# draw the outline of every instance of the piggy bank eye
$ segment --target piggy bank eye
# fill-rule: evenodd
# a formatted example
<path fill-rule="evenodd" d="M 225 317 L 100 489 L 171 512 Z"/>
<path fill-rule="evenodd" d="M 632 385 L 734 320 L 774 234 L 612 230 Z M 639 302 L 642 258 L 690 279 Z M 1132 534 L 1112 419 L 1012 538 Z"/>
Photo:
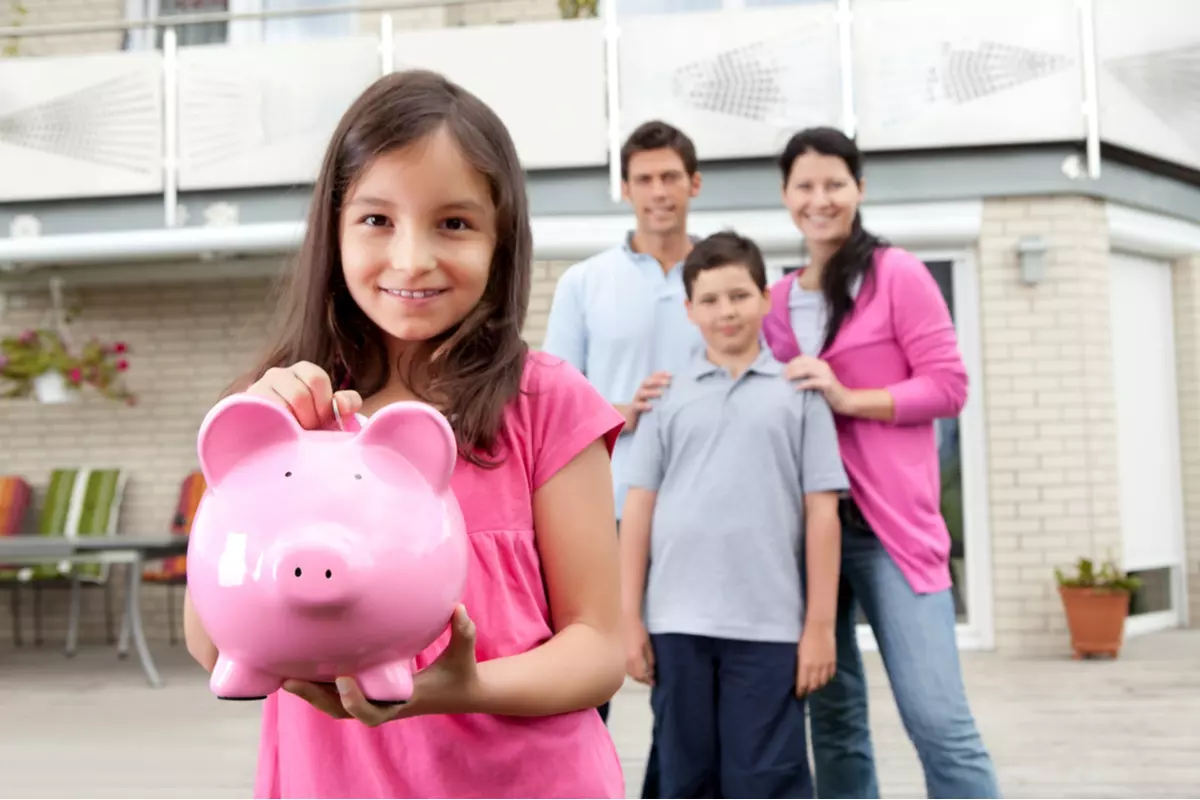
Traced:
<path fill-rule="evenodd" d="M 356 480 L 360 480 L 362 479 L 362 475 L 360 474 L 355 474 L 354 476 Z"/>
<path fill-rule="evenodd" d="M 286 473 L 285 471 L 285 477 L 290 477 L 292 476 L 292 472 L 291 471 L 287 471 Z"/>

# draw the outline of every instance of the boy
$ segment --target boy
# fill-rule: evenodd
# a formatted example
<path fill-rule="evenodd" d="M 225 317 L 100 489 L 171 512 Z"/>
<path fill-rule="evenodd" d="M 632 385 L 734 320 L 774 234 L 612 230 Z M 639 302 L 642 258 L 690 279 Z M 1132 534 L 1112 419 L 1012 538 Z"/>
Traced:
<path fill-rule="evenodd" d="M 848 489 L 830 409 L 818 392 L 797 392 L 759 338 L 770 305 L 763 257 L 753 241 L 726 231 L 703 240 L 687 256 L 683 269 L 687 311 L 707 346 L 639 422 L 630 452 L 621 541 L 623 607 L 627 637 L 627 669 L 633 678 L 651 684 L 662 797 L 812 797 L 803 697 L 830 680 L 836 664 L 834 630 L 840 567 L 839 492 Z"/>

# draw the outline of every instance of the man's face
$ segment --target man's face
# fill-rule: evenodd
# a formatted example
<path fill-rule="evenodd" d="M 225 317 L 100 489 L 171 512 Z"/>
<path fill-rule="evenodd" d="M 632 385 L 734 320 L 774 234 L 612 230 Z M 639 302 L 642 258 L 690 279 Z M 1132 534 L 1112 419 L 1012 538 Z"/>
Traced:
<path fill-rule="evenodd" d="M 688 207 L 691 198 L 698 195 L 700 187 L 700 173 L 689 176 L 680 156 L 669 147 L 635 153 L 630 159 L 627 179 L 622 183 L 624 197 L 632 206 L 637 219 L 639 231 L 659 235 L 686 232 Z"/>

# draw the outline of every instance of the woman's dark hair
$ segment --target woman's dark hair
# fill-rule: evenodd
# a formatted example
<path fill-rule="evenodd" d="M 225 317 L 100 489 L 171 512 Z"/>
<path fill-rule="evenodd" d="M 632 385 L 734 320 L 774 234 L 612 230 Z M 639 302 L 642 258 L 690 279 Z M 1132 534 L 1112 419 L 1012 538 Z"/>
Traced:
<path fill-rule="evenodd" d="M 385 334 L 360 310 L 345 284 L 340 255 L 340 215 L 349 190 L 375 159 L 444 130 L 454 139 L 468 162 L 487 178 L 496 208 L 496 245 L 483 298 L 459 324 L 425 343 L 408 362 L 407 386 L 420 398 L 439 406 L 454 428 L 462 458 L 483 467 L 496 464 L 482 455 L 493 451 L 502 426 L 505 406 L 518 394 L 528 348 L 521 336 L 531 290 L 532 237 L 523 170 L 509 132 L 496 114 L 474 95 L 434 72 L 413 70 L 391 73 L 370 86 L 348 109 L 334 132 L 313 189 L 305 238 L 295 265 L 283 283 L 273 341 L 248 381 L 258 380 L 268 369 L 306 360 L 326 370 L 336 388 L 353 388 L 366 397 L 383 389 L 391 373 Z"/>
<path fill-rule="evenodd" d="M 823 351 L 831 346 L 847 315 L 852 312 L 855 302 L 852 292 L 855 282 L 861 279 L 864 291 L 868 286 L 874 271 L 874 258 L 876 250 L 888 246 L 886 241 L 863 228 L 860 211 L 856 211 L 848 238 L 836 251 L 824 267 L 821 277 L 821 289 L 829 308 Z M 789 140 L 778 160 L 785 191 L 795 159 L 811 151 L 839 158 L 844 162 L 856 183 L 862 183 L 862 155 L 855 143 L 839 130 L 829 127 L 814 127 L 800 131 Z"/>

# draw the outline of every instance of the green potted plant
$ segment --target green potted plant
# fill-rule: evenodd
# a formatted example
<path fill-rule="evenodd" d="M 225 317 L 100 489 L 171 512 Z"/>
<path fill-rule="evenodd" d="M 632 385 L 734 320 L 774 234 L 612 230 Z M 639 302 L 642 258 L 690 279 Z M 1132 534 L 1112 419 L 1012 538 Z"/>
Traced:
<path fill-rule="evenodd" d="M 122 373 L 128 370 L 127 345 L 121 342 L 108 345 L 93 339 L 78 350 L 69 347 L 60 334 L 50 330 L 31 330 L 0 340 L 0 395 L 9 398 L 33 397 L 44 404 L 70 402 L 79 398 L 82 387 L 89 386 L 105 397 L 132 405 L 136 397 L 123 386 Z"/>
<path fill-rule="evenodd" d="M 1092 559 L 1082 558 L 1076 564 L 1074 573 L 1069 575 L 1056 567 L 1055 575 L 1069 630 L 1074 659 L 1081 659 L 1088 656 L 1103 655 L 1116 659 L 1123 644 L 1124 624 L 1129 612 L 1131 595 L 1141 586 L 1141 581 L 1124 573 L 1110 560 L 1103 563 L 1098 571 Z"/>

